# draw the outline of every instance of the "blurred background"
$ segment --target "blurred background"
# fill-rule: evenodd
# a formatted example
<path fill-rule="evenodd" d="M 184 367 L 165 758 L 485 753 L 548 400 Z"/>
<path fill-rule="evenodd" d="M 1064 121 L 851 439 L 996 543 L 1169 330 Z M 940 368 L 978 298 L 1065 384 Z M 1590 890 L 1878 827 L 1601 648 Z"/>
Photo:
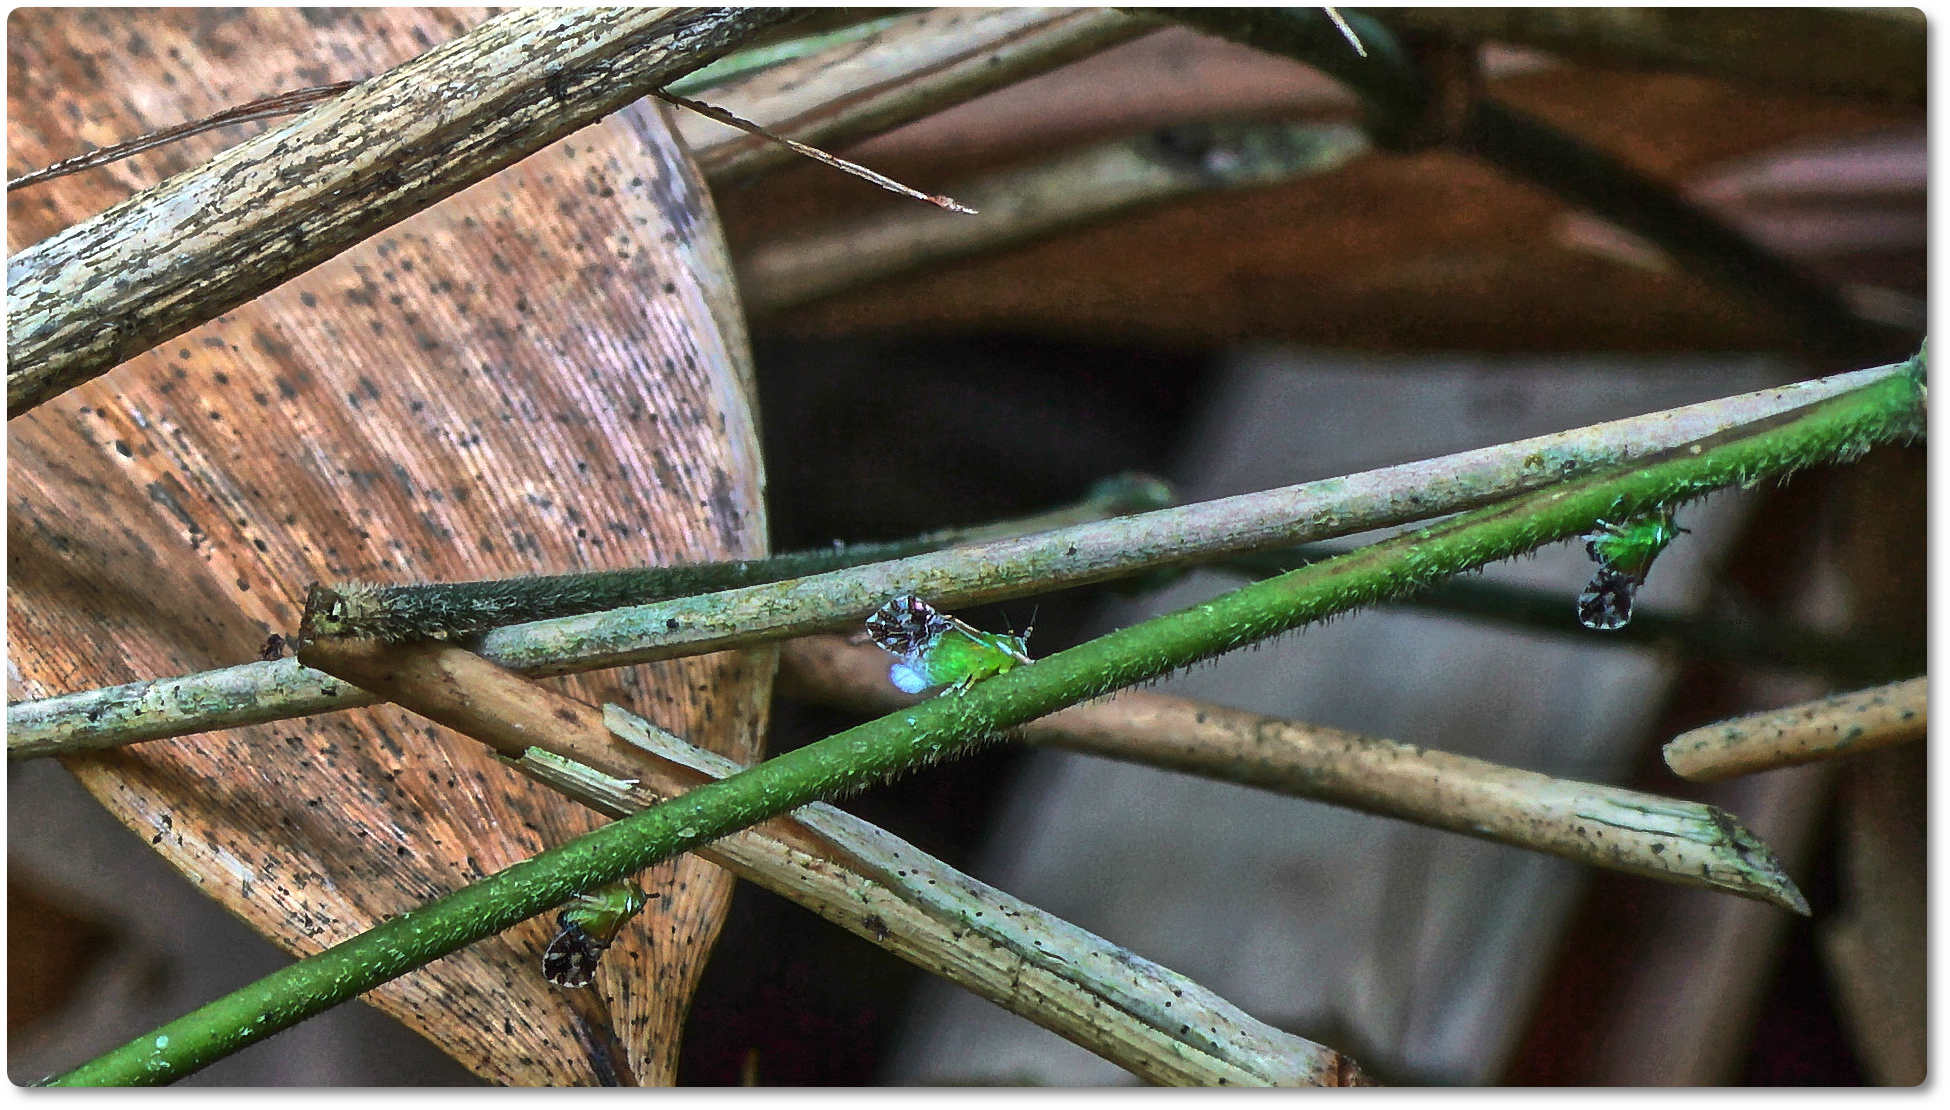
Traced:
<path fill-rule="evenodd" d="M 1067 158 L 1115 141 L 1142 144 L 1222 174 L 1228 126 L 1306 125 L 1345 144 L 1331 165 L 1243 189 L 1194 188 L 1138 206 L 1092 208 L 1092 179 L 1063 179 L 1076 214 L 1011 240 L 915 250 L 898 266 L 845 276 L 832 243 L 873 244 L 940 215 L 810 163 L 716 190 L 734 257 L 748 278 L 775 551 L 905 535 L 1045 509 L 1127 469 L 1165 475 L 1187 500 L 1227 495 L 1450 452 L 1905 357 L 1921 338 L 1926 287 L 1924 32 L 1919 12 L 1723 10 L 1652 47 L 1605 24 L 1462 10 L 1374 12 L 1404 61 L 1435 88 L 1428 126 L 1409 138 L 1324 71 L 1178 26 L 1161 29 L 839 151 L 929 193 L 1031 187 Z M 1642 597 L 1646 608 L 1711 627 L 1768 620 L 1845 646 L 1827 665 L 1792 669 L 1669 643 L 1618 645 L 1576 626 L 1571 605 L 1591 566 L 1571 544 L 1483 575 L 1511 597 L 1510 613 L 1463 616 L 1408 604 L 1360 614 L 1168 680 L 1161 689 L 1547 772 L 1713 802 L 1731 810 L 1782 855 L 1814 916 L 1606 873 L 1348 811 L 1070 754 L 1002 746 L 849 800 L 845 807 L 991 883 L 1204 983 L 1262 1019 L 1349 1053 L 1385 1083 L 1911 1085 L 1923 1079 L 1924 752 L 1920 745 L 1703 788 L 1674 777 L 1656 752 L 1674 733 L 1718 719 L 1924 671 L 1925 450 L 1919 445 L 1693 504 Z M 747 884 L 741 884 L 688 1021 L 680 1079 L 695 1084 L 1120 1084 L 1129 1075 Z M 79 1038 L 117 1042 L 284 960 L 152 857 L 49 762 L 9 767 L 9 1061 L 16 1082 Z M 354 1005 L 198 1075 L 206 1083 L 468 1083 L 472 1077 L 387 1019 Z M 1229 588 L 1236 580 L 1203 571 L 1153 593 L 1080 590 L 963 615 L 986 628 L 1035 622 L 1035 655 Z M 1523 157 L 1454 122 L 1484 97 L 1575 141 L 1601 191 L 1619 170 L 1658 200 L 1601 213 L 1511 169 Z M 774 752 L 820 739 L 856 719 L 782 698 L 774 710 Z M 1555 624 L 1521 617 L 1517 601 L 1542 593 L 1562 600 Z M 690 119 L 686 138 L 708 143 L 713 123 Z"/>

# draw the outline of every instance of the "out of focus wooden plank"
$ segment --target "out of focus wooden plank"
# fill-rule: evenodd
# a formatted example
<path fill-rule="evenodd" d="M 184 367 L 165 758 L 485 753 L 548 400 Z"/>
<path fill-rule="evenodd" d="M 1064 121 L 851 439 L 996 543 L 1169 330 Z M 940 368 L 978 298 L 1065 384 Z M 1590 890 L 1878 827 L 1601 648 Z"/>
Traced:
<path fill-rule="evenodd" d="M 1844 767 L 1839 812 L 1843 908 L 1820 932 L 1821 950 L 1849 1039 L 1872 1081 L 1884 1086 L 1918 1086 L 1927 1076 L 1928 951 L 1927 902 L 1927 757 L 1921 744 L 1907 749 L 1869 754 Z"/>
<path fill-rule="evenodd" d="M 1821 93 L 1922 108 L 1927 84 L 1925 20 L 1915 8 L 1850 9 L 1833 7 L 1625 7 L 1419 8 L 1367 9 L 1393 27 L 1470 40 L 1491 40 L 1546 50 L 1591 63 L 1676 70 L 1748 84 L 1756 89 Z"/>
<path fill-rule="evenodd" d="M 1843 760 L 1838 812 L 1840 907 L 1821 933 L 1822 952 L 1850 1041 L 1872 1080 L 1882 1085 L 1915 1086 L 1925 1081 L 1928 1051 L 1928 752 L 1925 744 Z M 1923 658 L 1927 653 L 1927 453 L 1920 448 L 1874 452 L 1848 472 L 1846 512 L 1836 532 L 1840 558 L 1847 569 L 1856 627 Z"/>
<path fill-rule="evenodd" d="M 1565 234 L 1564 222 L 1575 210 L 1468 157 L 1435 151 L 1364 158 L 1326 176 L 1226 196 L 1203 196 L 830 297 L 766 320 L 766 329 L 785 336 L 830 337 L 893 330 L 917 333 L 985 329 L 1211 349 L 1244 338 L 1372 350 L 1751 350 L 1785 343 L 1780 325 L 1676 267 L 1651 265 Z M 981 174 L 1033 164 L 1090 141 L 1195 118 L 1351 118 L 1355 105 L 1330 82 L 1299 64 L 1167 30 L 881 136 L 851 152 L 897 178 L 945 192 Z M 1493 95 L 1676 187 L 1717 182 L 1723 167 L 1753 168 L 1774 150 L 1821 150 L 1863 138 L 1900 134 L 1903 152 L 1921 148 L 1920 111 L 1771 93 L 1690 76 L 1545 66 L 1500 56 L 1486 68 Z M 872 189 L 809 166 L 723 197 L 728 234 L 739 254 L 884 206 Z M 1832 219 L 1818 195 L 1799 197 L 1796 228 L 1766 223 L 1770 243 L 1822 242 L 1822 254 L 1805 262 L 1831 281 L 1869 279 L 1915 293 L 1901 273 L 1920 268 L 1921 251 L 1889 242 L 1898 225 L 1880 216 L 1844 224 L 1881 238 L 1858 249 L 1796 229 L 1814 220 L 1826 228 L 1864 206 L 1859 200 Z M 1751 226 L 1741 201 L 1700 198 L 1740 226 Z"/>

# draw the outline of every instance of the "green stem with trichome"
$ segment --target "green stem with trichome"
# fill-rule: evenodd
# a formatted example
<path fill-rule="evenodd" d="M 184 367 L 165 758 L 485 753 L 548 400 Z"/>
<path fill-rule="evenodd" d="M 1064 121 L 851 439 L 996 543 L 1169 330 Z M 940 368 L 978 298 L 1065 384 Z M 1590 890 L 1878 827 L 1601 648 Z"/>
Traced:
<path fill-rule="evenodd" d="M 1609 647 L 1671 647 L 1690 659 L 1747 666 L 1807 671 L 1845 682 L 1871 682 L 1922 669 L 1923 660 L 1910 657 L 1877 637 L 1833 634 L 1799 623 L 1772 617 L 1731 601 L 1706 614 L 1688 615 L 1654 609 L 1637 609 L 1630 624 L 1606 633 L 1602 641 Z M 1565 591 L 1455 577 L 1388 605 L 1494 624 L 1534 634 L 1594 642 L 1589 630 L 1577 621 Z M 1208 566 L 1213 570 L 1258 581 L 1345 553 L 1324 543 L 1236 556 Z"/>
<path fill-rule="evenodd" d="M 597 886 L 813 800 L 840 796 L 922 765 L 948 758 L 1025 721 L 1270 636 L 1580 532 L 1600 519 L 1627 516 L 1735 483 L 1751 483 L 1817 462 L 1853 458 L 1874 444 L 1922 434 L 1923 389 L 1918 358 L 1912 369 L 1830 400 L 1663 452 L 1626 470 L 1563 483 L 1256 584 L 1104 636 L 976 685 L 958 696 L 943 696 L 858 726 L 604 827 L 386 923 L 243 988 L 55 1080 L 64 1086 L 168 1082 L 310 1016 Z"/>

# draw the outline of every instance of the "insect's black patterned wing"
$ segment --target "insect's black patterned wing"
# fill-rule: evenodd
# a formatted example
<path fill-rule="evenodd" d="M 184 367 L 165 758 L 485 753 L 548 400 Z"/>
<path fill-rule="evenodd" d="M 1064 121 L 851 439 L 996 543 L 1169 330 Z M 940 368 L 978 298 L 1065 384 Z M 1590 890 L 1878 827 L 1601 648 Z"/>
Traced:
<path fill-rule="evenodd" d="M 560 930 L 543 953 L 542 967 L 545 979 L 556 987 L 583 988 L 590 986 L 601 955 L 609 946 L 574 922 L 564 922 Z"/>
<path fill-rule="evenodd" d="M 874 643 L 890 653 L 904 659 L 912 658 L 936 637 L 951 627 L 951 620 L 914 595 L 901 595 L 890 600 L 866 619 L 866 628 Z"/>
<path fill-rule="evenodd" d="M 1610 631 L 1621 628 L 1630 622 L 1635 591 L 1642 581 L 1608 564 L 1599 567 L 1577 601 L 1577 609 L 1580 622 L 1589 629 Z"/>

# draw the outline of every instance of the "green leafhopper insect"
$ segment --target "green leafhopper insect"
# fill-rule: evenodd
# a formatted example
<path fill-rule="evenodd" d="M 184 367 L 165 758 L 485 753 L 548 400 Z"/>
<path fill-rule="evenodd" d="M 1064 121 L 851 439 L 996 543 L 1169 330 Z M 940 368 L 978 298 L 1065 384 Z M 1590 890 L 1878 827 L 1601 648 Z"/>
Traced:
<path fill-rule="evenodd" d="M 1678 535 L 1688 530 L 1676 526 L 1670 508 L 1617 525 L 1599 520 L 1600 529 L 1583 536 L 1589 556 L 1600 564 L 1577 602 L 1579 620 L 1587 627 L 1597 630 L 1615 630 L 1629 624 L 1636 589 L 1643 584 L 1655 559 Z"/>
<path fill-rule="evenodd" d="M 601 954 L 611 945 L 623 926 L 647 904 L 647 896 L 633 880 L 623 880 L 578 895 L 558 916 L 559 931 L 545 950 L 542 961 L 543 973 L 548 982 L 559 987 L 580 988 L 590 985 Z"/>
<path fill-rule="evenodd" d="M 1026 651 L 1027 630 L 1021 636 L 983 632 L 954 617 L 943 614 L 912 594 L 894 597 L 866 619 L 866 627 L 873 642 L 899 659 L 890 669 L 889 678 L 896 687 L 911 694 L 949 683 L 956 693 L 982 679 L 1006 672 L 1031 661 Z"/>

